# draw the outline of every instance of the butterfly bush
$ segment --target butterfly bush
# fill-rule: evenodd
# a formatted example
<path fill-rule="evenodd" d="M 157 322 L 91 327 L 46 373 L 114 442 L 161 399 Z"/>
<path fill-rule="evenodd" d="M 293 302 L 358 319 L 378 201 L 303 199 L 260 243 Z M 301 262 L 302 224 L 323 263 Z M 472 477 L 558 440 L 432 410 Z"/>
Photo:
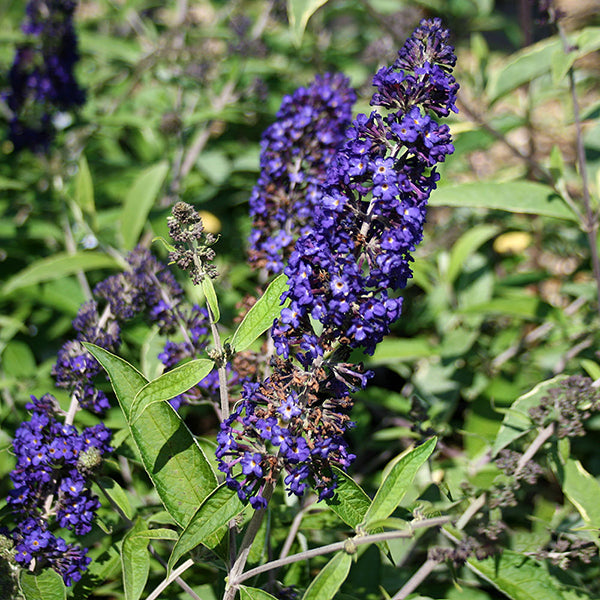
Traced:
<path fill-rule="evenodd" d="M 281 272 L 298 236 L 310 228 L 319 196 L 319 186 L 338 146 L 344 141 L 344 134 L 350 123 L 356 95 L 349 85 L 349 80 L 339 73 L 319 76 L 307 87 L 298 88 L 291 96 L 284 97 L 274 123 L 264 132 L 261 142 L 260 175 L 250 197 L 250 211 L 253 221 L 253 229 L 250 239 L 249 257 L 252 265 L 263 268 L 271 275 Z"/>
<path fill-rule="evenodd" d="M 289 287 L 282 297 L 289 302 L 271 331 L 277 353 L 272 375 L 260 383 L 245 384 L 241 400 L 218 434 L 219 469 L 226 474 L 227 484 L 257 509 L 267 505 L 266 491 L 282 470 L 288 492 L 300 495 L 311 485 L 323 500 L 332 496 L 337 485 L 333 465 L 346 469 L 354 458 L 342 436 L 351 424 L 348 413 L 352 405 L 350 392 L 365 385 L 367 377 L 359 365 L 346 363 L 354 347 L 371 354 L 400 314 L 402 302 L 396 295 L 411 276 L 411 253 L 422 239 L 427 201 L 439 177 L 434 166 L 454 151 L 448 126 L 435 120 L 457 110 L 455 104 L 458 85 L 451 74 L 456 58 L 440 19 L 424 20 L 399 52 L 393 66 L 380 68 L 373 80 L 376 91 L 370 104 L 386 111 L 358 115 L 346 133 L 346 139 L 333 155 L 321 182 L 308 189 L 312 225 L 299 237 L 285 269 Z"/>
<path fill-rule="evenodd" d="M 75 79 L 74 68 L 79 59 L 76 35 L 73 24 L 73 17 L 77 3 L 72 0 L 29 0 L 26 9 L 26 17 L 21 28 L 28 37 L 27 41 L 18 48 L 8 77 L 10 89 L 5 96 L 6 103 L 12 112 L 9 128 L 9 138 L 17 151 L 26 148 L 36 151 L 46 150 L 55 133 L 54 121 L 58 113 L 83 105 L 85 101 L 85 93 Z"/>
<path fill-rule="evenodd" d="M 158 262 L 147 249 L 137 248 L 127 256 L 127 270 L 102 281 L 94 289 L 94 300 L 83 304 L 73 322 L 77 337 L 66 342 L 59 351 L 52 371 L 57 386 L 69 392 L 72 406 L 66 415 L 52 395 L 46 394 L 39 399 L 33 396 L 26 408 L 31 411 L 31 419 L 21 424 L 14 435 L 13 448 L 17 463 L 10 475 L 14 488 L 7 500 L 14 513 L 16 526 L 9 534 L 14 547 L 14 559 L 25 568 L 51 567 L 60 574 L 67 585 L 79 580 L 90 561 L 85 547 L 70 543 L 56 534 L 59 528 L 70 530 L 78 537 L 90 532 L 100 501 L 90 490 L 90 479 L 101 464 L 103 456 L 112 450 L 110 446 L 111 432 L 102 423 L 79 431 L 73 424 L 74 414 L 80 407 L 101 416 L 110 406 L 107 396 L 95 386 L 95 379 L 101 370 L 100 366 L 84 347 L 83 342 L 93 343 L 107 350 L 116 351 L 121 345 L 121 324 L 143 314 L 163 332 L 171 332 L 181 324 L 179 308 L 183 292 L 170 271 Z"/>

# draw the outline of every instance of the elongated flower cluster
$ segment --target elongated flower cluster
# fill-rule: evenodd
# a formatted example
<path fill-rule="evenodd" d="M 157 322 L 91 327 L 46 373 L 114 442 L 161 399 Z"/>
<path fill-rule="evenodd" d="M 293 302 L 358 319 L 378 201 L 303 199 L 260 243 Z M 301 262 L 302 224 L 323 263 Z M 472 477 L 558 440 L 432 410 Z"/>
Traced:
<path fill-rule="evenodd" d="M 73 15 L 77 4 L 72 0 L 29 0 L 26 10 L 27 16 L 22 26 L 23 32 L 29 36 L 27 43 L 18 48 L 9 75 L 10 91 L 6 96 L 7 103 L 13 114 L 10 124 L 9 137 L 17 150 L 28 148 L 36 151 L 45 150 L 53 137 L 55 130 L 53 120 L 58 112 L 82 105 L 85 100 L 85 93 L 76 82 L 73 70 L 79 58 L 76 35 L 73 25 Z"/>
<path fill-rule="evenodd" d="M 439 176 L 432 167 L 453 151 L 448 125 L 439 125 L 430 114 L 445 115 L 454 110 L 458 86 L 450 72 L 455 60 L 452 47 L 447 44 L 448 31 L 441 28 L 439 18 L 423 22 L 401 50 L 394 65 L 379 70 L 373 81 L 377 89 L 371 103 L 390 110 L 385 117 L 374 111 L 369 115 L 359 115 L 348 132 L 346 142 L 336 154 L 328 170 L 326 183 L 320 188 L 320 198 L 315 207 L 315 227 L 299 239 L 285 271 L 289 278 L 289 290 L 285 295 L 291 301 L 277 325 L 274 338 L 278 352 L 287 357 L 292 347 L 300 347 L 302 364 L 309 364 L 337 343 L 363 348 L 370 354 L 389 331 L 389 325 L 400 316 L 402 301 L 391 294 L 404 287 L 411 276 L 410 254 L 421 240 L 427 202 Z M 311 324 L 310 317 L 323 324 L 323 331 L 318 337 Z"/>
<path fill-rule="evenodd" d="M 87 550 L 75 544 L 70 544 L 54 533 L 58 527 L 72 530 L 76 536 L 89 533 L 100 502 L 90 493 L 88 479 L 100 463 L 104 454 L 109 451 L 110 431 L 102 424 L 85 428 L 80 434 L 70 422 L 61 423 L 58 419 L 61 412 L 58 404 L 50 394 L 39 399 L 32 397 L 32 403 L 26 407 L 32 411 L 32 419 L 22 424 L 17 431 L 13 444 L 18 464 L 10 475 L 15 487 L 7 501 L 13 510 L 17 524 L 11 535 L 15 545 L 15 561 L 28 568 L 51 567 L 62 575 L 67 586 L 78 580 L 90 561 L 86 554 Z M 106 395 L 94 386 L 94 380 L 101 368 L 81 342 L 91 342 L 113 352 L 121 345 L 120 324 L 143 312 L 164 331 L 173 331 L 179 316 L 177 310 L 183 292 L 170 273 L 146 249 L 138 248 L 127 257 L 128 271 L 106 278 L 94 288 L 95 300 L 83 304 L 73 323 L 77 335 L 60 349 L 53 371 L 58 386 L 68 390 L 72 399 L 72 408 L 80 407 L 101 414 L 110 406 Z M 97 302 L 104 302 L 105 306 L 100 315 Z"/>
<path fill-rule="evenodd" d="M 264 267 L 270 275 L 281 272 L 298 236 L 312 226 L 315 204 L 319 197 L 318 186 L 322 183 L 327 168 L 337 148 L 344 141 L 344 133 L 350 123 L 352 107 L 355 101 L 355 93 L 349 86 L 349 80 L 340 74 L 327 74 L 315 78 L 314 82 L 306 88 L 300 88 L 292 95 L 284 98 L 275 122 L 264 132 L 261 144 L 261 174 L 250 198 L 250 210 L 253 221 L 253 231 L 250 238 L 250 262 L 258 268 Z"/>
<path fill-rule="evenodd" d="M 228 485 L 236 490 L 241 500 L 248 500 L 255 509 L 266 507 L 265 486 L 275 481 L 281 470 L 286 474 L 284 481 L 289 492 L 301 496 L 310 483 L 318 491 L 320 499 L 332 497 L 335 485 L 332 465 L 348 467 L 355 457 L 349 453 L 343 435 L 349 424 L 348 412 L 352 405 L 352 400 L 345 392 L 345 386 L 330 379 L 323 368 L 302 375 L 289 361 L 279 360 L 274 374 L 262 383 L 245 383 L 242 400 L 224 423 L 217 437 L 219 445 L 216 455 L 219 460 L 219 469 L 225 473 Z"/>
<path fill-rule="evenodd" d="M 109 446 L 110 432 L 103 424 L 85 428 L 80 435 L 74 426 L 60 423 L 56 417 L 58 405 L 52 396 L 48 394 L 39 399 L 32 397 L 32 402 L 26 406 L 32 413 L 31 420 L 23 423 L 17 430 L 13 444 L 17 465 L 10 475 L 15 487 L 6 501 L 22 519 L 12 533 L 16 551 L 15 560 L 27 569 L 32 565 L 38 568 L 49 566 L 61 574 L 67 586 L 78 579 L 91 560 L 86 556 L 87 549 L 68 543 L 53 532 L 59 527 L 71 530 L 77 535 L 84 535 L 90 531 L 100 501 L 89 491 L 88 478 L 101 461 L 102 455 L 111 450 Z"/>
<path fill-rule="evenodd" d="M 59 351 L 52 373 L 56 379 L 57 386 L 67 389 L 82 407 L 96 413 L 102 413 L 110 406 L 104 393 L 93 386 L 93 379 L 101 372 L 101 367 L 83 346 L 82 342 L 91 342 L 113 352 L 121 345 L 120 328 L 122 323 L 145 311 L 163 331 L 174 328 L 176 318 L 173 310 L 179 302 L 183 292 L 171 273 L 146 250 L 139 247 L 129 255 L 127 260 L 129 267 L 127 271 L 108 277 L 94 288 L 96 300 L 105 302 L 105 307 L 100 315 L 97 301 L 90 301 L 82 306 L 72 325 L 77 332 L 76 338 L 65 343 Z"/>
<path fill-rule="evenodd" d="M 458 86 L 450 73 L 456 59 L 440 20 L 424 20 L 402 48 L 394 65 L 379 70 L 373 81 L 377 89 L 371 104 L 388 110 L 385 116 L 374 110 L 370 115 L 359 115 L 348 130 L 346 140 L 335 153 L 311 203 L 313 226 L 300 236 L 285 268 L 290 289 L 281 298 L 290 300 L 271 332 L 279 355 L 273 375 L 258 386 L 245 386 L 244 399 L 219 433 L 217 455 L 229 485 L 257 508 L 265 506 L 264 490 L 280 470 L 288 472 L 285 481 L 289 492 L 300 494 L 311 484 L 323 499 L 333 495 L 336 484 L 332 464 L 346 468 L 353 459 L 342 436 L 349 426 L 350 392 L 365 385 L 368 377 L 359 366 L 346 364 L 352 348 L 360 347 L 371 354 L 400 314 L 402 300 L 394 295 L 410 278 L 411 253 L 422 239 L 427 201 L 439 177 L 434 167 L 453 151 L 448 126 L 438 124 L 434 118 L 454 112 Z"/>

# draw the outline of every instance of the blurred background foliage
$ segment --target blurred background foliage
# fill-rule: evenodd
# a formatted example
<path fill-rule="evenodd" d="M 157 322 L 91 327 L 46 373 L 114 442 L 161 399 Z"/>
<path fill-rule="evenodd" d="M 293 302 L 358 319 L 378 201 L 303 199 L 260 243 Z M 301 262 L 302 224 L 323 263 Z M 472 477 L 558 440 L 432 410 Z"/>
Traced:
<path fill-rule="evenodd" d="M 217 247 L 219 271 L 218 289 L 225 326 L 233 323 L 237 303 L 261 283 L 246 264 L 245 241 L 249 233 L 248 198 L 259 172 L 260 133 L 272 122 L 283 96 L 310 82 L 316 73 L 343 71 L 359 92 L 358 110 L 367 111 L 371 77 L 377 68 L 394 60 L 398 48 L 423 16 L 440 16 L 453 33 L 458 56 L 459 112 L 451 122 L 457 152 L 442 166 L 440 188 L 433 196 L 424 241 L 416 253 L 413 280 L 405 292 L 404 316 L 372 357 L 362 357 L 376 375 L 354 408 L 353 450 L 358 457 L 352 474 L 372 492 L 386 463 L 426 431 L 440 434 L 438 464 L 451 488 L 464 480 L 477 487 L 496 473 L 470 468 L 490 452 L 508 406 L 538 383 L 561 373 L 600 377 L 597 288 L 593 276 L 586 230 L 565 197 L 582 212 L 582 181 L 576 165 L 575 125 L 562 44 L 551 27 L 541 22 L 534 2 L 479 0 L 331 0 L 314 12 L 302 33 L 300 23 L 290 26 L 288 12 L 296 3 L 279 0 L 81 0 L 75 17 L 81 55 L 76 77 L 87 92 L 87 102 L 77 114 L 61 115 L 58 134 L 46 155 L 15 151 L 4 136 L 0 151 L 0 498 L 11 488 L 6 476 L 14 464 L 9 445 L 30 394 L 54 393 L 65 404 L 50 375 L 57 349 L 72 335 L 71 321 L 94 284 L 123 267 L 125 254 L 141 242 L 165 261 L 166 253 L 153 239 L 166 233 L 166 216 L 179 198 L 203 211 L 207 230 L 221 234 Z M 600 181 L 599 2 L 562 0 L 566 26 L 578 48 L 573 54 L 593 208 L 597 212 Z M 378 584 L 390 589 L 407 577 L 383 566 L 371 548 L 346 584 L 360 598 L 379 598 Z M 6 89 L 25 7 L 24 0 L 0 2 L 0 88 Z M 136 321 L 127 332 L 124 356 L 156 375 L 159 340 L 151 327 Z M 577 455 L 590 474 L 600 476 L 596 436 L 577 441 Z M 214 426 L 197 407 L 186 407 L 186 417 L 200 436 L 214 437 Z M 528 507 L 540 520 L 549 519 L 548 499 L 532 494 Z M 308 530 L 323 529 L 328 517 L 316 512 L 302 524 Z M 494 598 L 496 592 L 472 590 L 462 598 Z M 437 597 L 458 598 L 458 591 L 448 582 Z M 7 131 L 9 110 L 0 103 L 0 130 Z M 390 544 L 396 559 L 409 550 L 406 543 Z M 290 569 L 289 584 L 300 578 L 299 569 Z M 106 423 L 119 422 L 120 416 L 113 410 Z M 375 567 L 380 578 L 363 576 Z M 290 520 L 282 504 L 280 522 Z"/>

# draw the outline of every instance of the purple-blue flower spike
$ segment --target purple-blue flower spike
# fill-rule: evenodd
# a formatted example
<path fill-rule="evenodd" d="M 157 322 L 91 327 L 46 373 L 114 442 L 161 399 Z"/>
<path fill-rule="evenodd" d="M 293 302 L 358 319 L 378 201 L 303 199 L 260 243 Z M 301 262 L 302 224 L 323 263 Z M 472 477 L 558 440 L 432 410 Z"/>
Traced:
<path fill-rule="evenodd" d="M 372 353 L 401 313 L 401 299 L 395 296 L 411 276 L 411 253 L 422 239 L 426 205 L 439 177 L 434 166 L 454 150 L 447 125 L 439 125 L 435 118 L 456 110 L 455 103 L 458 86 L 450 73 L 456 59 L 448 40 L 449 34 L 438 19 L 424 20 L 401 50 L 394 66 L 381 69 L 372 80 L 377 89 L 371 104 L 387 109 L 387 114 L 359 115 L 349 128 L 346 139 L 332 157 L 323 182 L 310 202 L 313 226 L 298 239 L 285 270 L 290 288 L 283 296 L 291 301 L 271 330 L 279 357 L 274 362 L 272 376 L 260 383 L 246 385 L 236 411 L 224 423 L 217 439 L 219 468 L 240 498 L 259 508 L 266 503 L 261 491 L 281 472 L 287 473 L 284 480 L 288 492 L 301 496 L 310 485 L 322 499 L 333 496 L 337 484 L 332 465 L 347 469 L 354 459 L 343 436 L 351 424 L 348 413 L 353 403 L 349 393 L 366 385 L 367 376 L 359 365 L 345 363 L 354 347 Z M 250 456 L 261 472 L 239 467 L 243 456 Z"/>
<path fill-rule="evenodd" d="M 250 239 L 249 255 L 251 264 L 264 269 L 269 275 L 281 273 L 299 235 L 311 227 L 315 208 L 314 203 L 319 200 L 318 186 L 324 181 L 326 170 L 337 148 L 344 140 L 344 134 L 351 122 L 352 108 L 356 98 L 347 78 L 340 74 L 326 74 L 318 77 L 307 87 L 296 90 L 293 95 L 284 97 L 275 122 L 264 132 L 261 143 L 261 173 L 250 198 L 250 212 L 253 219 L 253 229 Z"/>

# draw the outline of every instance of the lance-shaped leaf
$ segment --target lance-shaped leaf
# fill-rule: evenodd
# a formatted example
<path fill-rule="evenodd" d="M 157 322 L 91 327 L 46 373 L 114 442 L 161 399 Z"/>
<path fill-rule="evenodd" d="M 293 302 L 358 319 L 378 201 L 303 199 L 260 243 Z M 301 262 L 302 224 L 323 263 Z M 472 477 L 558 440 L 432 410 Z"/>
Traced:
<path fill-rule="evenodd" d="M 341 520 L 354 529 L 363 521 L 372 501 L 364 490 L 348 475 L 343 471 L 337 467 L 333 467 L 333 471 L 337 477 L 337 485 L 335 497 L 326 500 L 326 502 L 331 509 Z"/>
<path fill-rule="evenodd" d="M 252 307 L 248 312 L 236 330 L 230 342 L 232 348 L 236 351 L 242 351 L 249 347 L 258 337 L 273 325 L 273 320 L 280 315 L 283 306 L 280 299 L 287 286 L 287 275 L 281 274 L 270 284 L 263 295 Z"/>
<path fill-rule="evenodd" d="M 577 217 L 560 196 L 555 193 L 549 186 L 533 182 L 522 181 L 502 182 L 468 183 L 450 186 L 442 186 L 432 194 L 429 204 L 433 206 L 452 206 L 493 209 L 517 213 L 543 215 L 576 222 Z"/>
<path fill-rule="evenodd" d="M 315 11 L 327 2 L 327 0 L 288 0 L 288 19 L 295 43 L 300 45 L 308 21 Z"/>
<path fill-rule="evenodd" d="M 220 318 L 220 311 L 218 301 L 212 280 L 210 277 L 205 277 L 202 281 L 202 287 L 205 297 L 208 306 L 210 310 L 210 315 L 213 323 L 217 323 Z"/>
<path fill-rule="evenodd" d="M 236 492 L 223 483 L 206 498 L 180 536 L 172 551 L 168 565 L 169 573 L 183 555 L 201 544 L 206 545 L 211 548 L 217 545 L 220 539 L 220 530 L 243 510 L 244 506 L 238 497 Z"/>
<path fill-rule="evenodd" d="M 343 552 L 335 555 L 312 582 L 303 597 L 303 600 L 331 600 L 335 595 L 347 577 L 351 567 L 352 559 L 349 554 Z"/>
<path fill-rule="evenodd" d="M 163 161 L 149 168 L 140 174 L 127 193 L 123 205 L 119 221 L 121 238 L 122 238 L 124 250 L 132 250 L 137 243 L 149 213 L 153 206 L 167 174 L 168 170 L 168 163 Z"/>
<path fill-rule="evenodd" d="M 509 598 L 513 600 L 565 600 L 565 596 L 561 593 L 559 584 L 548 572 L 544 566 L 522 555 L 510 550 L 504 550 L 501 554 L 481 561 L 470 559 L 467 564 L 472 571 L 489 582 Z"/>
<path fill-rule="evenodd" d="M 135 397 L 148 382 L 142 374 L 126 361 L 95 345 L 86 343 L 86 347 L 107 372 L 122 410 L 129 424 L 133 440 L 138 448 L 143 464 L 157 491 L 165 507 L 177 523 L 185 527 L 203 501 L 217 485 L 216 476 L 198 443 L 179 416 L 168 403 L 155 403 L 148 407 L 134 424 L 130 420 L 132 403 Z"/>
<path fill-rule="evenodd" d="M 244 586 L 240 586 L 240 600 L 277 600 L 277 598 L 268 593 L 261 589 Z"/>
<path fill-rule="evenodd" d="M 21 590 L 27 600 L 64 600 L 66 597 L 66 588 L 60 575 L 50 568 L 47 568 L 37 575 L 25 570 L 21 570 L 19 580 Z"/>
<path fill-rule="evenodd" d="M 167 401 L 189 390 L 207 376 L 213 368 L 213 361 L 206 359 L 196 359 L 175 368 L 167 372 L 145 385 L 136 395 L 131 405 L 130 422 L 135 423 L 144 411 L 154 403 Z"/>
<path fill-rule="evenodd" d="M 125 600 L 138 600 L 141 596 L 147 581 L 150 565 L 150 556 L 148 550 L 148 544 L 149 540 L 147 538 L 139 537 L 135 534 L 147 531 L 147 527 L 144 521 L 138 518 L 132 528 L 124 537 L 121 549 L 121 556 L 123 580 L 123 586 L 125 594 Z"/>
<path fill-rule="evenodd" d="M 94 191 L 92 178 L 88 163 L 84 154 L 82 155 L 79 162 L 77 174 L 75 180 L 75 192 L 74 196 L 76 202 L 84 212 L 90 215 L 94 215 L 95 213 Z"/>
<path fill-rule="evenodd" d="M 393 513 L 410 487 L 417 472 L 433 452 L 437 439 L 433 437 L 423 444 L 413 449 L 403 456 L 391 469 L 378 490 L 364 518 L 364 528 L 369 530 L 372 523 L 385 519 Z"/>
<path fill-rule="evenodd" d="M 101 252 L 78 252 L 73 254 L 59 253 L 52 256 L 35 262 L 6 281 L 2 289 L 2 294 L 7 294 L 21 288 L 43 282 L 55 280 L 78 272 L 104 268 L 114 268 L 120 266 L 115 259 Z"/>

